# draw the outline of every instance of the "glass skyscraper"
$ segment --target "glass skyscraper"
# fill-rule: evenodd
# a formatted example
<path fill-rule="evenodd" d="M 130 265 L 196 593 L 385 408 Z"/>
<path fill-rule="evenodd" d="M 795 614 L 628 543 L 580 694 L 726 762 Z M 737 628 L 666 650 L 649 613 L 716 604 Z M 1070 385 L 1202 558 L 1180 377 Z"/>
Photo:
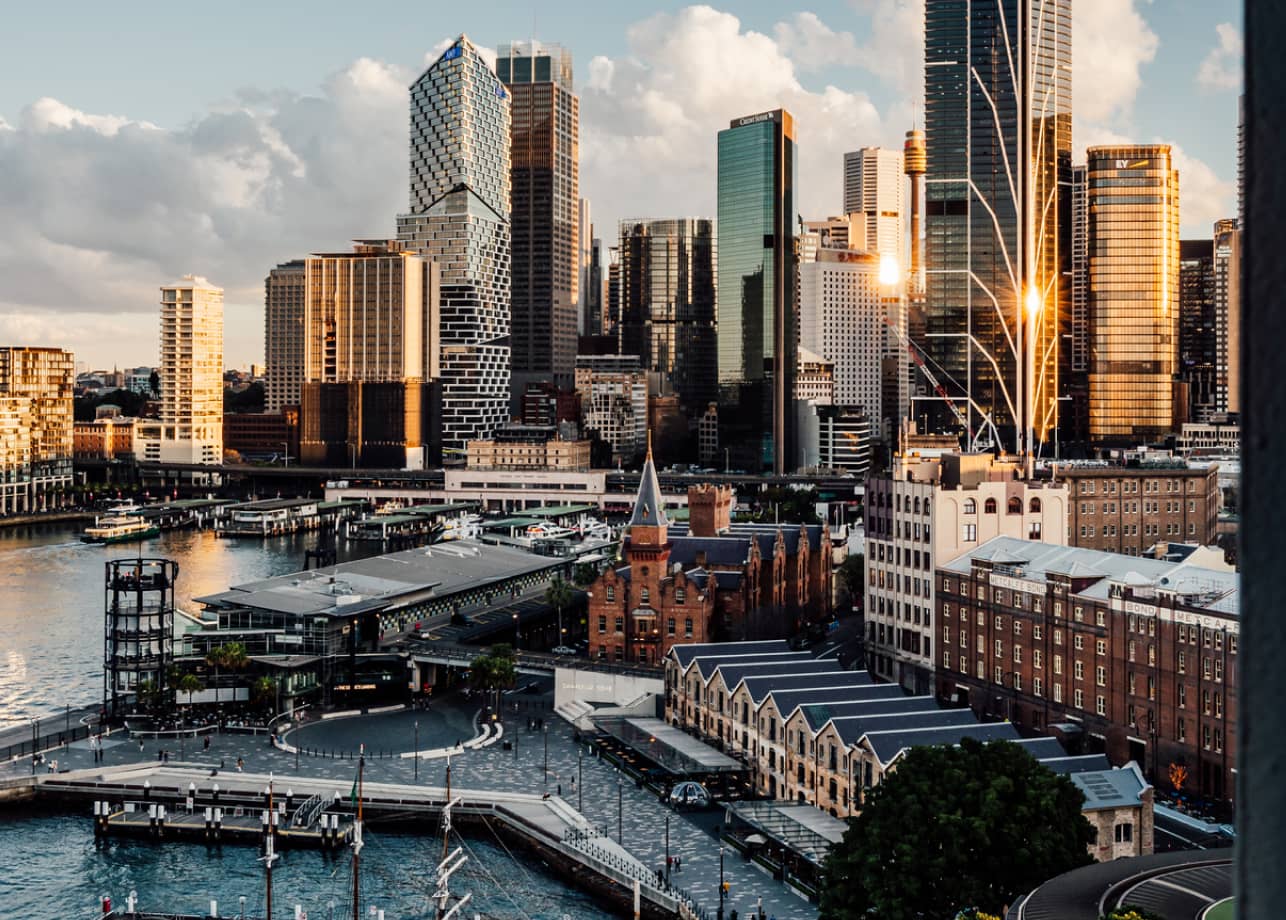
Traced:
<path fill-rule="evenodd" d="M 645 370 L 658 373 L 679 397 L 689 417 L 697 418 L 716 397 L 715 360 L 715 262 L 714 222 L 708 219 L 623 220 L 620 224 L 621 305 L 620 354 L 638 355 Z"/>
<path fill-rule="evenodd" d="M 1088 152 L 1089 268 L 1090 315 L 1089 434 L 1092 443 L 1134 444 L 1161 437 L 1173 430 L 1180 293 L 1178 174 L 1171 168 L 1169 145 L 1129 145 L 1091 148 Z"/>
<path fill-rule="evenodd" d="M 433 461 L 438 449 L 462 450 L 469 439 L 484 439 L 509 418 L 510 340 L 510 102 L 508 90 L 463 34 L 412 84 L 410 112 L 410 213 L 397 217 L 399 240 L 411 251 L 430 257 L 440 265 L 441 277 L 438 337 L 440 344 L 440 433 L 435 428 L 430 447 Z"/>
<path fill-rule="evenodd" d="M 797 225 L 797 163 L 794 121 L 790 113 L 780 109 L 733 120 L 718 136 L 717 327 L 719 448 L 730 466 L 751 471 L 787 472 L 796 457 L 794 438 L 794 391 L 797 345 L 795 292 Z"/>
<path fill-rule="evenodd" d="M 516 406 L 528 383 L 553 381 L 565 390 L 572 387 L 577 344 L 579 268 L 579 101 L 573 90 L 572 52 L 555 44 L 515 42 L 498 49 L 497 74 L 510 93 L 511 103 L 512 386 Z"/>
<path fill-rule="evenodd" d="M 1070 293 L 1062 275 L 1070 270 L 1071 94 L 1071 0 L 925 0 L 925 124 L 928 153 L 926 200 L 927 333 L 926 349 L 958 385 L 952 395 L 968 387 L 979 410 L 990 415 L 1010 448 L 1029 422 L 1038 443 L 1058 424 L 1060 384 L 1068 357 L 1064 336 L 1070 334 Z M 970 426 L 978 427 L 979 415 L 973 411 Z M 1029 420 L 1022 407 L 1033 405 Z"/>

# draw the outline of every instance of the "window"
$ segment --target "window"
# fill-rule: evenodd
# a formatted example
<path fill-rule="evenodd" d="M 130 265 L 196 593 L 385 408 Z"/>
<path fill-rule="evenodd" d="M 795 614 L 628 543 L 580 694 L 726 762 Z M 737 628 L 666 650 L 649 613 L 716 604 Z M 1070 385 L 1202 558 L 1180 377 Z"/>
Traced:
<path fill-rule="evenodd" d="M 1029 513 L 1040 513 L 1042 510 L 1042 504 L 1039 497 L 1032 497 L 1029 502 Z"/>
<path fill-rule="evenodd" d="M 1182 717 L 1177 720 L 1177 741 L 1181 743 L 1186 742 L 1186 726 L 1185 721 Z"/>
<path fill-rule="evenodd" d="M 1034 669 L 1043 669 L 1042 651 L 1038 649 L 1033 649 L 1033 657 L 1032 661 Z"/>
<path fill-rule="evenodd" d="M 650 593 L 648 588 L 645 587 L 641 589 L 640 596 L 640 605 L 648 605 L 650 601 Z"/>
<path fill-rule="evenodd" d="M 1115 843 L 1128 843 L 1132 842 L 1132 823 L 1120 823 L 1115 825 L 1114 834 Z"/>
<path fill-rule="evenodd" d="M 605 633 L 607 629 L 607 617 L 601 614 L 598 618 L 598 633 Z"/>
<path fill-rule="evenodd" d="M 985 666 L 983 661 L 980 658 L 976 663 L 976 677 L 980 680 L 984 678 L 985 672 Z"/>
<path fill-rule="evenodd" d="M 1039 697 L 1043 697 L 1043 682 L 1041 677 L 1035 677 L 1033 683 L 1033 691 L 1035 696 Z"/>
<path fill-rule="evenodd" d="M 1078 634 L 1073 636 L 1074 645 L 1075 650 L 1083 650 L 1084 644 L 1084 637 Z"/>
<path fill-rule="evenodd" d="M 971 498 L 964 500 L 963 509 L 963 514 L 976 514 L 977 510 L 977 505 L 975 500 Z"/>
<path fill-rule="evenodd" d="M 1058 703 L 1063 702 L 1063 689 L 1061 683 L 1056 682 L 1052 687 L 1053 700 Z"/>
<path fill-rule="evenodd" d="M 951 627 L 944 624 L 943 629 L 943 641 L 944 645 L 950 643 Z"/>
<path fill-rule="evenodd" d="M 1082 689 L 1076 689 L 1074 692 L 1074 705 L 1076 709 L 1084 709 L 1084 695 Z"/>
<path fill-rule="evenodd" d="M 1013 674 L 1013 689 L 1018 692 L 1022 692 L 1022 678 L 1019 672 L 1015 671 Z"/>
<path fill-rule="evenodd" d="M 995 655 L 998 657 L 1003 657 L 1003 640 L 997 639 L 994 644 L 995 650 Z"/>
<path fill-rule="evenodd" d="M 1022 500 L 1015 496 L 1008 498 L 1007 505 L 1007 514 L 1022 514 Z"/>
<path fill-rule="evenodd" d="M 967 660 L 966 656 L 962 655 L 959 658 L 959 671 L 963 674 L 967 674 Z"/>
<path fill-rule="evenodd" d="M 959 634 L 959 646 L 962 648 L 967 648 L 967 633 L 962 629 Z"/>
<path fill-rule="evenodd" d="M 615 619 L 615 632 L 619 633 L 623 633 L 624 629 L 624 617 L 618 615 Z"/>
<path fill-rule="evenodd" d="M 997 501 L 993 498 L 987 498 L 984 504 L 984 513 L 989 514 L 993 514 L 997 513 Z"/>
<path fill-rule="evenodd" d="M 1021 646 L 1015 645 L 1013 649 L 1013 660 L 1015 664 L 1020 664 L 1022 660 L 1022 650 Z"/>
<path fill-rule="evenodd" d="M 1015 636 L 1022 636 L 1022 621 L 1016 618 L 1015 619 L 1013 625 L 1013 632 Z"/>
<path fill-rule="evenodd" d="M 1063 671 L 1063 659 L 1061 655 L 1056 654 L 1053 658 L 1053 670 L 1056 675 L 1062 675 Z"/>
<path fill-rule="evenodd" d="M 1148 647 L 1148 662 L 1149 666 L 1156 666 L 1156 647 L 1155 643 L 1150 643 Z"/>
<path fill-rule="evenodd" d="M 1076 680 L 1083 680 L 1084 676 L 1084 666 L 1082 661 L 1078 660 L 1074 662 L 1074 675 Z"/>
<path fill-rule="evenodd" d="M 1053 636 L 1054 640 L 1054 644 L 1060 646 L 1063 644 L 1063 634 L 1061 630 L 1055 630 Z"/>
<path fill-rule="evenodd" d="M 1179 683 L 1177 686 L 1177 704 L 1179 708 L 1186 708 L 1186 685 Z"/>
<path fill-rule="evenodd" d="M 684 587 L 677 587 L 675 591 L 675 599 L 677 603 L 681 604 L 685 603 L 686 591 Z"/>
<path fill-rule="evenodd" d="M 1106 686 L 1106 670 L 1104 666 L 1096 666 L 1096 684 L 1099 686 Z"/>
<path fill-rule="evenodd" d="M 1003 670 L 1001 666 L 997 665 L 994 669 L 994 683 L 1000 686 L 1004 686 L 1003 674 Z"/>
<path fill-rule="evenodd" d="M 1097 627 L 1106 627 L 1106 615 L 1105 611 L 1101 609 L 1097 609 L 1095 612 L 1095 622 Z"/>
<path fill-rule="evenodd" d="M 608 585 L 606 588 L 606 598 L 607 602 L 611 603 L 615 602 L 615 587 L 612 585 Z"/>
<path fill-rule="evenodd" d="M 1041 624 L 1038 623 L 1033 625 L 1032 632 L 1033 638 L 1036 640 L 1041 640 L 1043 636 L 1043 630 Z M 1039 612 L 1038 608 L 1035 612 Z"/>
<path fill-rule="evenodd" d="M 1003 619 L 1001 615 L 996 615 L 994 619 L 994 623 L 996 631 L 1003 631 L 1004 627 Z"/>
<path fill-rule="evenodd" d="M 686 638 L 693 638 L 693 622 L 692 618 L 685 618 L 684 624 L 685 630 L 684 634 Z"/>
<path fill-rule="evenodd" d="M 676 636 L 676 621 L 674 617 L 670 617 L 667 621 L 667 636 Z"/>
<path fill-rule="evenodd" d="M 1132 639 L 1127 642 L 1127 660 L 1133 663 L 1136 659 L 1136 642 Z M 1180 652 L 1180 674 L 1183 670 L 1182 665 L 1183 656 Z"/>
<path fill-rule="evenodd" d="M 1101 716 L 1106 716 L 1106 709 L 1105 696 L 1101 695 L 1096 695 L 1096 713 Z"/>
<path fill-rule="evenodd" d="M 974 524 L 964 524 L 962 527 L 962 542 L 970 543 L 977 541 L 977 526 Z"/>
<path fill-rule="evenodd" d="M 1103 638 L 1096 640 L 1096 654 L 1099 656 L 1106 656 L 1106 642 Z"/>

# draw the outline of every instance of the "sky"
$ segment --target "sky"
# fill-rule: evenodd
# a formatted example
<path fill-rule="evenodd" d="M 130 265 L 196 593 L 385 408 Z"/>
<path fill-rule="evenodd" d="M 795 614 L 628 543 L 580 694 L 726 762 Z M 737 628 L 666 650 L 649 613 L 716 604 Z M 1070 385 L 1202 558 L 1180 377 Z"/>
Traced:
<path fill-rule="evenodd" d="M 785 105 L 797 118 L 802 213 L 812 219 L 840 210 L 842 152 L 866 145 L 898 146 L 918 115 L 922 85 L 923 0 L 822 0 L 794 8 L 764 0 L 718 4 L 519 1 L 357 5 L 350 0 L 93 3 L 69 0 L 54 6 L 26 3 L 6 10 L 0 37 L 0 344 L 56 344 L 96 368 L 157 363 L 158 287 L 192 272 L 225 288 L 225 364 L 239 368 L 263 361 L 263 278 L 276 263 L 346 246 L 349 239 L 395 236 L 395 216 L 407 206 L 407 85 L 461 31 L 482 48 L 533 37 L 572 49 L 581 104 L 580 187 L 605 246 L 623 217 L 715 216 L 715 135 L 734 117 Z M 1213 220 L 1235 214 L 1237 100 L 1241 83 L 1241 4 L 1235 0 L 1073 0 L 1073 145 L 1078 163 L 1090 144 L 1123 142 L 1172 143 L 1180 180 L 1182 236 L 1208 238 Z"/>

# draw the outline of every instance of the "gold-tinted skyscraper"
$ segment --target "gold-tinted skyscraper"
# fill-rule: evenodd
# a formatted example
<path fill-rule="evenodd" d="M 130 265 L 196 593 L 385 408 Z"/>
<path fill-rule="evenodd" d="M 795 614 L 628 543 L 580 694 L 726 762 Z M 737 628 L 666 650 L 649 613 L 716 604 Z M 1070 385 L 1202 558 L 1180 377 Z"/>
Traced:
<path fill-rule="evenodd" d="M 1135 444 L 1173 431 L 1179 309 L 1179 197 L 1177 172 L 1172 169 L 1168 144 L 1092 147 L 1088 152 L 1089 281 L 1090 313 L 1089 432 L 1091 442 Z"/>
<path fill-rule="evenodd" d="M 40 511 L 52 507 L 57 492 L 72 485 L 74 357 L 71 352 L 56 348 L 30 347 L 0 347 L 0 514 Z"/>

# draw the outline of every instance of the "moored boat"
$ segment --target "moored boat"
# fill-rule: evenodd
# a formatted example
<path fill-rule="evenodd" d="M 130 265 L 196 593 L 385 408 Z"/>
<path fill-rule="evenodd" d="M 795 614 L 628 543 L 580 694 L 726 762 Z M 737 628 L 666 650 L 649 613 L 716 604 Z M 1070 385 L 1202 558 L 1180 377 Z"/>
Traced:
<path fill-rule="evenodd" d="M 115 515 L 101 518 L 93 526 L 86 528 L 81 537 L 82 542 L 88 543 L 111 544 L 147 539 L 158 535 L 160 531 L 156 524 L 135 516 L 127 515 Z"/>

